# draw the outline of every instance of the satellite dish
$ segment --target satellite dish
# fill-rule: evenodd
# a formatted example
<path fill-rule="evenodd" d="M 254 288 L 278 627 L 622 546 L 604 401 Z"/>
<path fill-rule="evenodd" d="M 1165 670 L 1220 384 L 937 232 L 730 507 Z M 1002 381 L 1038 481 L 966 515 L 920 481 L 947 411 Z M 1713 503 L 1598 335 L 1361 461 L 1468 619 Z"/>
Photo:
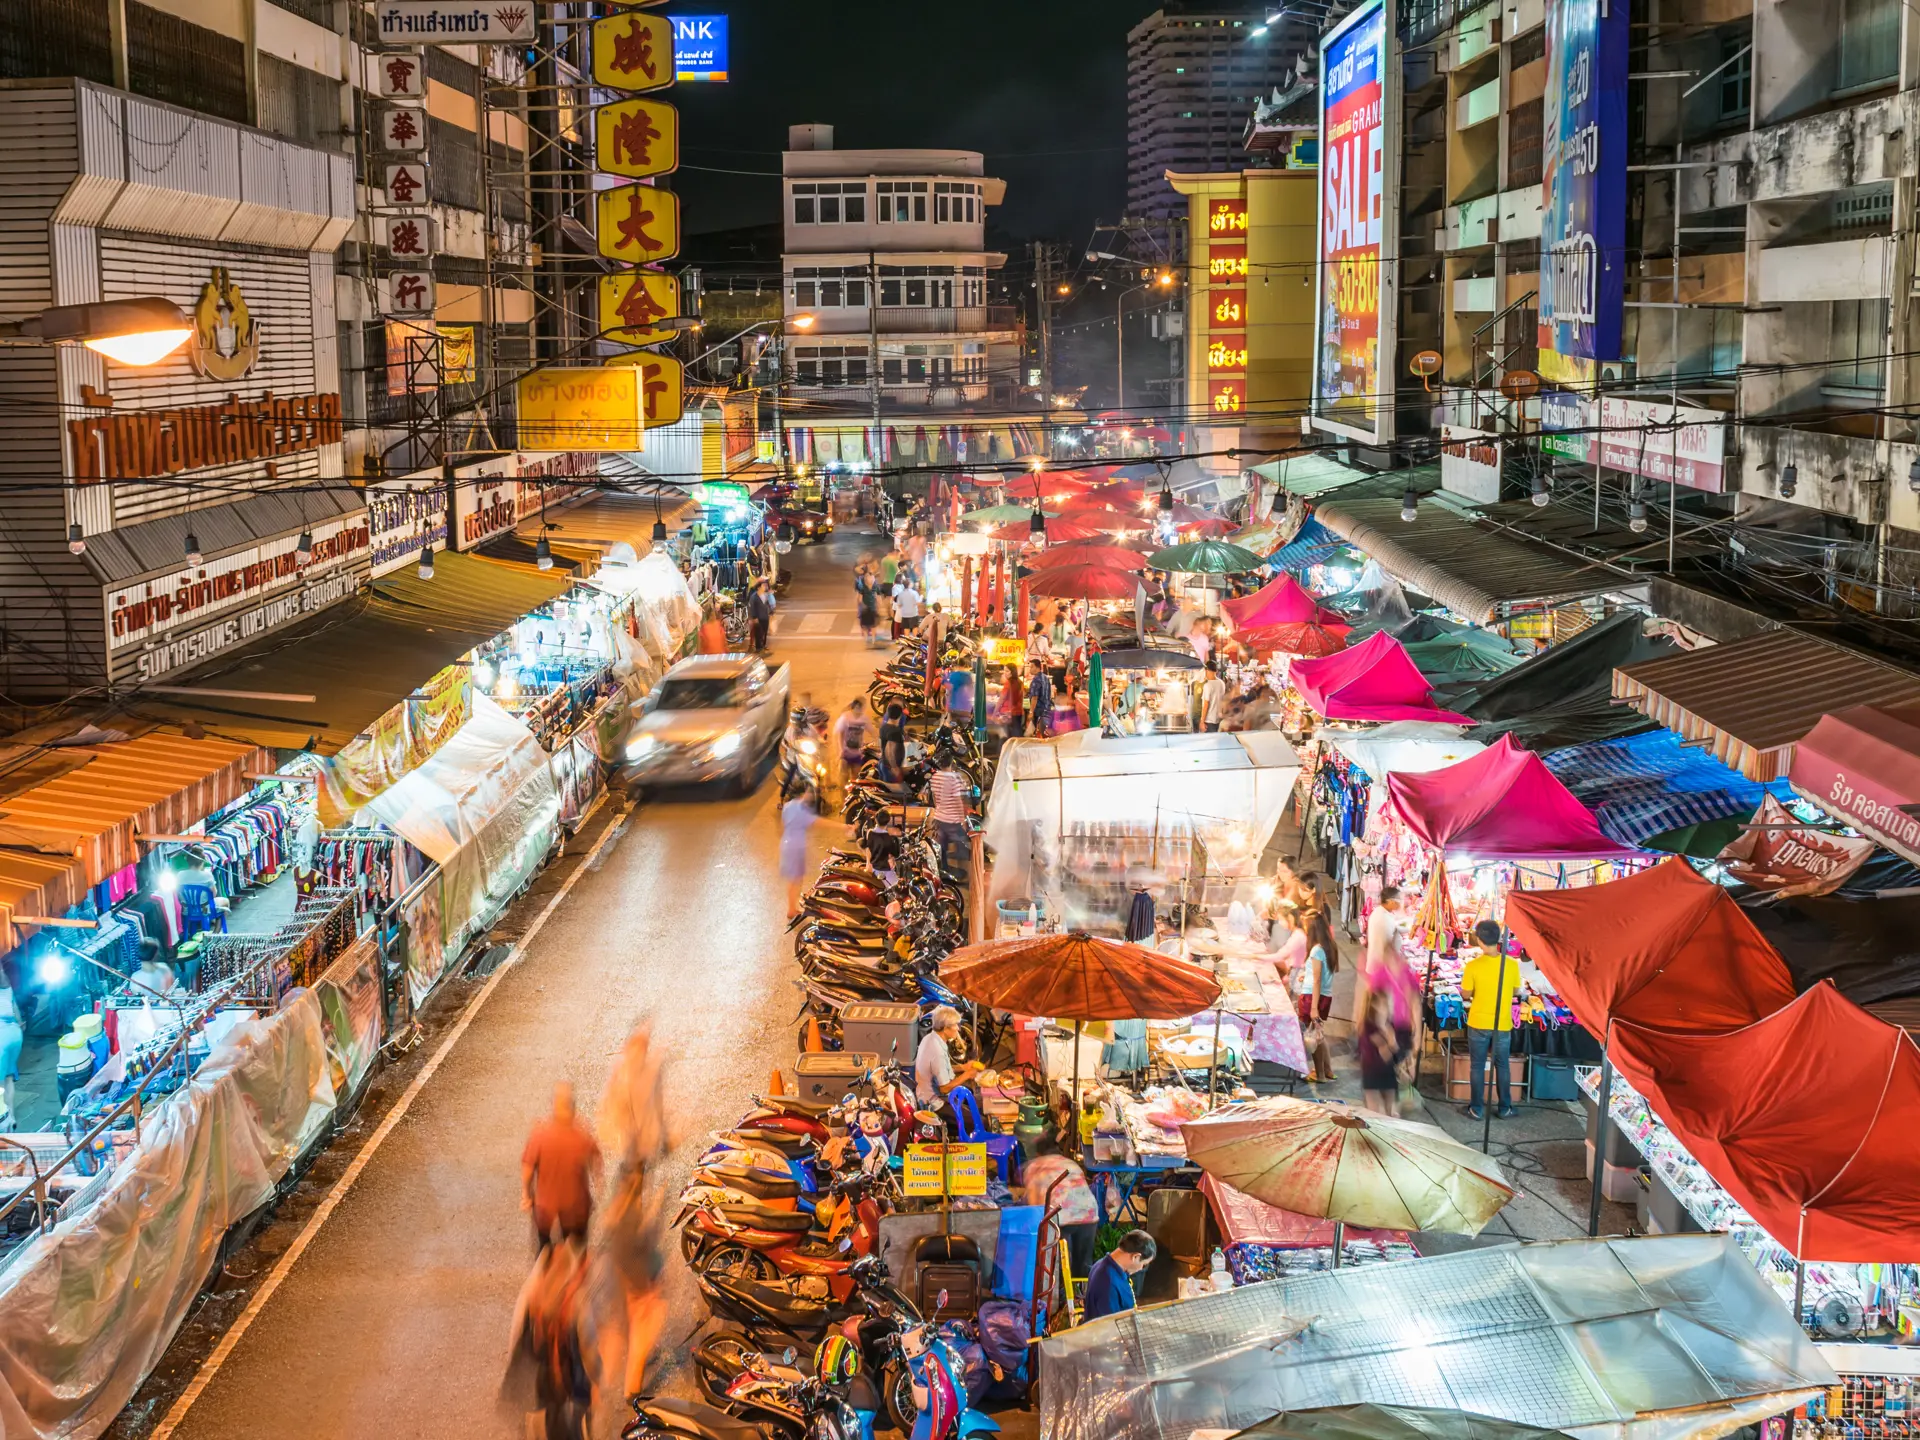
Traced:
<path fill-rule="evenodd" d="M 1538 393 L 1541 387 L 1541 377 L 1533 370 L 1518 369 L 1507 371 L 1500 382 L 1500 391 L 1507 399 L 1517 402 L 1523 402 Z"/>
<path fill-rule="evenodd" d="M 1439 352 L 1430 349 L 1418 352 L 1409 360 L 1409 368 L 1412 374 L 1426 378 L 1439 373 L 1443 363 L 1443 358 Z"/>

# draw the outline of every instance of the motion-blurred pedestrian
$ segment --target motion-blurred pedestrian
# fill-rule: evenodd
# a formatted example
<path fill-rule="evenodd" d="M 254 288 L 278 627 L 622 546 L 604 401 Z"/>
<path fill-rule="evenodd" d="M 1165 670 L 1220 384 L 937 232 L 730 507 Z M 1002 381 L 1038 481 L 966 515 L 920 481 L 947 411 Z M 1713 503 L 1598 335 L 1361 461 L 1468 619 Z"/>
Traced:
<path fill-rule="evenodd" d="M 790 921 L 799 913 L 801 890 L 808 874 L 807 835 L 818 816 L 816 798 L 811 786 L 797 782 L 784 791 L 781 815 L 780 871 L 787 884 L 787 916 Z"/>
<path fill-rule="evenodd" d="M 593 1205 L 592 1184 L 601 1167 L 601 1152 L 591 1133 L 577 1120 L 572 1084 L 563 1081 L 554 1086 L 551 1113 L 533 1127 L 522 1153 L 522 1208 L 532 1212 L 537 1252 L 552 1244 L 555 1237 L 585 1243 Z"/>
<path fill-rule="evenodd" d="M 664 1193 L 656 1182 L 658 1168 L 671 1152 L 676 1138 L 667 1110 L 661 1052 L 651 1045 L 650 1026 L 643 1021 L 629 1037 L 610 1077 L 597 1116 L 603 1150 L 614 1159 L 615 1171 L 602 1233 L 607 1269 L 621 1301 L 618 1322 L 599 1327 L 604 1383 L 621 1374 L 625 1396 L 643 1393 L 648 1364 L 668 1314 L 660 1280 L 666 1265 Z"/>

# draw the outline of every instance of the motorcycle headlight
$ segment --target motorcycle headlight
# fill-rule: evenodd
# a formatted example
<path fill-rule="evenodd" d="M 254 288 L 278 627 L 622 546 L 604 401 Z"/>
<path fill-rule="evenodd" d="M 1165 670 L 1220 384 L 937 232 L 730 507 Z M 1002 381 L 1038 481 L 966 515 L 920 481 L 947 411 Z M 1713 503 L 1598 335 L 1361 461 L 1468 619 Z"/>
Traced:
<path fill-rule="evenodd" d="M 811 739 L 800 741 L 798 748 L 803 755 L 812 756 L 816 754 L 819 748 L 818 743 Z"/>
<path fill-rule="evenodd" d="M 652 734 L 641 734 L 629 741 L 625 752 L 628 759 L 636 761 L 644 759 L 651 755 L 656 748 L 657 742 Z"/>
<path fill-rule="evenodd" d="M 715 739 L 709 747 L 709 755 L 713 760 L 725 759 L 738 751 L 741 745 L 741 737 L 738 731 L 731 731 Z"/>

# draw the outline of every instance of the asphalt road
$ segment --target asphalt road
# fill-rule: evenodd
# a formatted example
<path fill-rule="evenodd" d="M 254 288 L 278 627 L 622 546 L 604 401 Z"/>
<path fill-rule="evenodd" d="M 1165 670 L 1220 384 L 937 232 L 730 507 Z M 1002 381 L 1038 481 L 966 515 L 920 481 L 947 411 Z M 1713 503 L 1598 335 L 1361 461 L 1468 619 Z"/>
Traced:
<path fill-rule="evenodd" d="M 511 1309 L 530 1262 L 529 1224 L 519 1207 L 518 1160 L 524 1138 L 560 1078 L 573 1082 L 585 1108 L 598 1097 L 625 1035 L 644 1016 L 670 1048 L 670 1105 L 687 1138 L 665 1183 L 676 1188 L 705 1133 L 731 1123 L 776 1065 L 792 1065 L 796 989 L 777 860 L 776 795 L 770 782 L 743 800 L 696 792 L 653 797 L 625 818 L 494 990 L 171 1432 L 185 1440 L 363 1440 L 367 1436 L 470 1437 L 521 1433 L 495 1406 Z M 794 665 L 794 693 L 834 710 L 863 686 L 882 652 L 861 647 L 849 583 L 855 557 L 882 548 L 873 532 L 845 533 L 787 556 L 795 577 L 774 628 L 774 658 Z M 116 1435 L 163 1435 L 178 1393 L 225 1327 L 200 1316 L 177 1355 L 113 1430 Z M 684 1265 L 670 1263 L 671 1305 L 659 1391 L 685 1394 L 684 1340 L 704 1315 Z M 298 1214 L 285 1217 L 227 1269 L 236 1293 L 224 1309 L 237 1314 L 291 1242 Z M 378 1110 L 340 1140 L 310 1188 L 330 1187 L 378 1121 Z M 819 847 L 839 826 L 815 828 Z M 297 1208 L 310 1216 L 325 1192 Z"/>

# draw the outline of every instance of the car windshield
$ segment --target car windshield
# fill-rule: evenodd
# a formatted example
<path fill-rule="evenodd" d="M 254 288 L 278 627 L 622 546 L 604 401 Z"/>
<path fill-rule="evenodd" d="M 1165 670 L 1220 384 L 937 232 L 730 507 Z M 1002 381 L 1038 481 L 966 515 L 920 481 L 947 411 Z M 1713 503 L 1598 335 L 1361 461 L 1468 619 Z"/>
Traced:
<path fill-rule="evenodd" d="M 736 707 L 743 703 L 741 686 L 736 679 L 729 677 L 690 677 L 664 680 L 657 694 L 655 709 L 669 711 Z"/>

